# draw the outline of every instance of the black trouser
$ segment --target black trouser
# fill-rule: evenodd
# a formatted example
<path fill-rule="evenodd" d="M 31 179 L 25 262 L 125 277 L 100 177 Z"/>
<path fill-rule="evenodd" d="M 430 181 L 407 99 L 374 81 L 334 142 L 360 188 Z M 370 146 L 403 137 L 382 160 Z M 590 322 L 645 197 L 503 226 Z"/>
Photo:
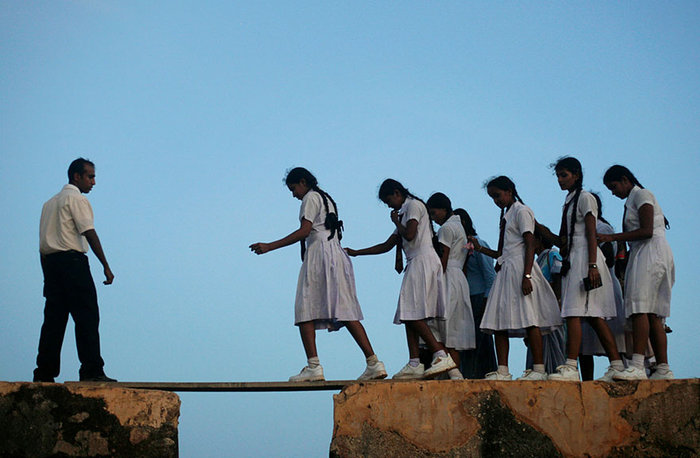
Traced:
<path fill-rule="evenodd" d="M 98 330 L 99 316 L 96 291 L 86 255 L 75 251 L 66 251 L 40 257 L 44 278 L 44 296 L 46 300 L 44 312 L 44 320 L 41 330 L 37 360 L 37 368 L 34 372 L 35 380 L 50 380 L 60 373 L 60 354 L 69 314 L 73 317 L 75 325 L 75 333 L 78 356 L 81 363 L 80 379 L 103 375 L 104 363 L 100 355 L 100 343 Z"/>

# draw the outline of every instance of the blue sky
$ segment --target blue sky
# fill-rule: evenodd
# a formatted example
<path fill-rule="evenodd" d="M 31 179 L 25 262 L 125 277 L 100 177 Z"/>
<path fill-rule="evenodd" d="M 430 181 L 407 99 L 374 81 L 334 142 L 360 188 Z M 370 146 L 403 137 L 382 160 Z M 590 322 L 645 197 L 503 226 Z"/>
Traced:
<path fill-rule="evenodd" d="M 201 2 L 73 1 L 3 1 L 0 5 L 0 208 L 6 217 L 0 228 L 0 336 L 0 380 L 29 380 L 33 369 L 43 306 L 38 249 L 38 224 L 41 205 L 65 183 L 67 166 L 74 157 L 86 156 L 97 164 L 97 184 L 89 196 L 96 215 L 96 227 L 117 280 L 110 287 L 98 285 L 103 353 L 108 374 L 125 381 L 283 381 L 303 367 L 305 358 L 293 320 L 293 302 L 299 263 L 297 246 L 256 257 L 247 248 L 251 242 L 277 239 L 298 227 L 298 204 L 282 183 L 286 169 L 307 166 L 336 200 L 346 228 L 343 244 L 357 248 L 383 241 L 392 230 L 387 209 L 375 197 L 383 178 L 397 178 L 421 198 L 439 190 L 470 211 L 480 235 L 495 246 L 499 212 L 480 186 L 491 175 L 508 174 L 540 222 L 557 228 L 564 196 L 547 165 L 562 154 L 573 154 L 583 162 L 586 188 L 603 191 L 602 174 L 613 162 L 627 165 L 656 196 L 672 224 L 668 236 L 677 263 L 669 342 L 670 361 L 677 377 L 698 377 L 700 370 L 692 351 L 700 346 L 696 325 L 699 317 L 691 285 L 698 279 L 696 229 L 700 221 L 693 209 L 700 153 L 700 5 L 696 2 Z M 332 392 L 260 394 L 183 394 L 180 440 L 181 456 L 326 456 L 332 432 Z M 403 328 L 391 324 L 401 279 L 393 270 L 393 256 L 354 258 L 358 292 L 370 340 L 393 374 L 407 359 Z M 318 333 L 319 354 L 328 379 L 356 378 L 364 368 L 364 358 L 347 333 Z M 76 380 L 78 366 L 71 324 L 66 334 L 60 380 Z M 604 215 L 619 229 L 622 202 L 604 191 Z M 516 375 L 524 366 L 523 345 L 513 340 L 510 365 Z M 94 277 L 102 277 L 98 261 L 91 255 Z M 598 357 L 597 370 L 607 365 Z"/>

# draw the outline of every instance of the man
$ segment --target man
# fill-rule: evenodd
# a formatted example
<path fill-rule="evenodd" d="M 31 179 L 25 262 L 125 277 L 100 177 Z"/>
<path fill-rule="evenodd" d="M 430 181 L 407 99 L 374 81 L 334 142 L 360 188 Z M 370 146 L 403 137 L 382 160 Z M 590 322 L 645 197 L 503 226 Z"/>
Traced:
<path fill-rule="evenodd" d="M 43 205 L 40 223 L 40 250 L 41 264 L 44 277 L 44 294 L 46 301 L 37 359 L 37 367 L 34 372 L 34 382 L 53 382 L 60 371 L 60 354 L 69 314 L 73 317 L 75 325 L 76 343 L 81 366 L 79 375 L 81 381 L 98 381 L 113 382 L 117 381 L 106 376 L 103 370 L 104 363 L 101 357 L 98 328 L 99 316 L 96 291 L 86 255 L 89 246 L 104 268 L 105 285 L 111 284 L 114 278 L 93 225 L 93 213 L 89 202 L 85 196 L 95 184 L 95 168 L 93 163 L 80 157 L 71 163 L 68 170 L 69 184 Z"/>

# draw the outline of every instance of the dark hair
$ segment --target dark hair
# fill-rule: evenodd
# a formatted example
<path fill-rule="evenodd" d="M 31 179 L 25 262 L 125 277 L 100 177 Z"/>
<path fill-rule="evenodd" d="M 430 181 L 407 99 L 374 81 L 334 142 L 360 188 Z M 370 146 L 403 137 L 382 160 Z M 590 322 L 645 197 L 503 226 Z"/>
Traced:
<path fill-rule="evenodd" d="M 83 158 L 78 158 L 71 162 L 67 171 L 69 182 L 73 180 L 73 177 L 75 173 L 82 175 L 85 171 L 85 164 L 90 166 L 95 167 L 94 163 L 87 159 Z"/>
<path fill-rule="evenodd" d="M 477 233 L 473 225 L 473 222 L 470 216 L 466 210 L 461 208 L 453 210 L 453 213 L 459 216 L 463 227 L 467 236 L 476 236 Z"/>
<path fill-rule="evenodd" d="M 578 178 L 575 183 L 575 194 L 571 201 L 564 206 L 562 217 L 562 227 L 559 232 L 564 229 L 566 214 L 571 203 L 573 209 L 572 211 L 571 220 L 569 224 L 567 251 L 569 254 L 571 249 L 575 230 L 576 212 L 583 185 L 583 171 L 580 161 L 573 157 L 565 156 L 559 158 L 556 162 L 549 165 L 556 171 L 566 170 L 573 174 L 577 174 Z"/>
<path fill-rule="evenodd" d="M 447 211 L 448 215 L 452 215 L 453 211 L 450 199 L 443 193 L 437 192 L 430 196 L 425 205 L 429 208 L 438 209 L 443 209 Z"/>
<path fill-rule="evenodd" d="M 384 180 L 380 186 L 378 193 L 378 198 L 383 201 L 390 195 L 397 191 L 404 197 L 409 197 L 419 201 L 423 204 L 429 217 L 429 212 L 426 203 L 421 199 L 413 194 L 399 182 L 396 180 L 388 178 Z M 438 255 L 441 255 L 441 248 L 437 241 L 435 231 L 432 222 L 428 221 L 429 226 L 433 237 L 433 243 L 434 247 L 438 253 Z"/>
<path fill-rule="evenodd" d="M 331 240 L 337 232 L 339 241 L 342 239 L 343 222 L 338 218 L 337 209 L 337 205 L 331 196 L 319 187 L 316 177 L 309 171 L 302 167 L 297 167 L 288 171 L 285 177 L 285 183 L 287 186 L 300 183 L 303 179 L 310 189 L 319 193 L 322 198 L 326 212 L 324 227 L 332 232 L 327 240 Z M 328 199 L 333 203 L 334 211 L 329 208 Z"/>
<path fill-rule="evenodd" d="M 501 175 L 490 179 L 482 186 L 486 189 L 490 187 L 494 187 L 501 190 L 511 192 L 515 200 L 524 203 L 518 194 L 515 184 L 509 177 Z M 501 209 L 501 220 L 505 213 L 505 209 Z"/>
<path fill-rule="evenodd" d="M 644 187 L 637 179 L 631 171 L 627 167 L 620 165 L 612 165 L 605 173 L 603 179 L 604 184 L 607 185 L 612 182 L 616 181 L 620 182 L 624 176 L 633 184 L 643 189 Z M 670 229 L 670 224 L 667 218 L 664 215 L 664 220 L 666 229 Z M 624 215 L 623 217 L 623 226 L 624 224 Z M 626 206 L 625 211 L 626 213 Z"/>
<path fill-rule="evenodd" d="M 542 230 L 539 225 L 535 225 L 534 237 L 542 246 L 545 249 L 552 249 L 553 245 L 553 244 L 550 238 L 544 236 L 544 234 Z"/>
<path fill-rule="evenodd" d="M 589 191 L 595 198 L 597 203 L 598 209 L 598 219 L 609 225 L 612 225 L 603 217 L 602 210 L 602 201 L 599 193 L 591 191 Z"/>

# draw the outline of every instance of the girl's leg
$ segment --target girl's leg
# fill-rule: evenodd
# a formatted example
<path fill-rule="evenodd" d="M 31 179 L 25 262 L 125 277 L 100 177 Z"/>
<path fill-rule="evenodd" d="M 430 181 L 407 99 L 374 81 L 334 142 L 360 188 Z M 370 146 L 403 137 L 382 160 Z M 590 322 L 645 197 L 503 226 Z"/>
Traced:
<path fill-rule="evenodd" d="M 495 337 L 495 343 L 497 359 L 499 366 L 508 366 L 509 340 L 507 331 L 497 331 L 494 333 Z"/>
<path fill-rule="evenodd" d="M 544 364 L 543 345 L 542 335 L 540 329 L 535 326 L 526 329 L 528 338 L 528 344 L 530 349 L 532 353 L 533 360 L 533 364 Z"/>
<path fill-rule="evenodd" d="M 589 318 L 588 321 L 596 333 L 610 361 L 616 361 L 621 360 L 614 337 L 608 325 L 605 320 L 599 317 Z"/>
<path fill-rule="evenodd" d="M 418 337 L 422 338 L 432 353 L 435 353 L 441 350 L 446 351 L 445 347 L 441 343 L 436 340 L 426 322 L 422 320 L 412 320 L 410 321 L 405 321 L 406 326 L 407 338 L 409 337 L 409 329 L 414 338 L 415 348 L 412 348 L 412 343 L 410 338 L 409 341 L 409 352 L 412 358 L 418 358 Z"/>
<path fill-rule="evenodd" d="M 581 345 L 582 335 L 582 331 L 580 319 L 579 317 L 566 317 L 567 327 L 567 359 L 575 361 L 578 357 Z"/>
<path fill-rule="evenodd" d="M 405 329 L 409 354 L 409 359 L 416 359 L 420 358 L 419 337 L 415 332 L 408 322 L 405 322 Z"/>
<path fill-rule="evenodd" d="M 649 319 L 647 314 L 643 314 L 635 314 L 631 316 L 633 327 L 633 348 L 634 354 L 641 355 L 645 354 L 649 337 Z M 658 361 L 659 355 L 655 355 Z"/>
<path fill-rule="evenodd" d="M 306 321 L 308 322 L 303 322 L 298 325 L 301 337 L 302 343 L 308 360 L 309 359 L 317 356 L 317 351 L 315 337 L 315 327 L 313 321 Z"/>
<path fill-rule="evenodd" d="M 667 338 L 664 326 L 663 319 L 656 315 L 652 314 L 648 314 L 650 333 L 649 333 L 657 364 L 668 364 L 667 347 Z"/>
<path fill-rule="evenodd" d="M 365 330 L 362 324 L 358 321 L 348 321 L 344 323 L 351 335 L 354 339 L 363 352 L 366 358 L 368 358 L 374 354 L 372 347 Z"/>

